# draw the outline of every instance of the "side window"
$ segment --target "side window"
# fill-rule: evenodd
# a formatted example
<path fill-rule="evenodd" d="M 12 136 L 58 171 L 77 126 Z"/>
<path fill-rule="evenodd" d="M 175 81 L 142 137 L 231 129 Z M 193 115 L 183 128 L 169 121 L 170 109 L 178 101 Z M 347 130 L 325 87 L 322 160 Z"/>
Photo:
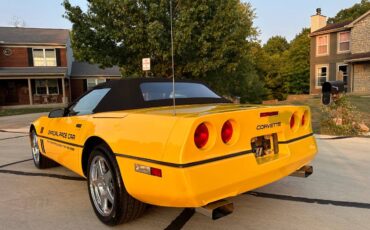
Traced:
<path fill-rule="evenodd" d="M 316 37 L 316 41 L 317 45 L 316 50 L 316 56 L 322 56 L 329 55 L 329 35 L 324 35 Z"/>
<path fill-rule="evenodd" d="M 69 108 L 69 116 L 91 114 L 96 107 L 103 98 L 110 90 L 110 88 L 104 88 L 100 89 L 95 89 L 90 92 L 83 97 L 75 103 Z"/>
<path fill-rule="evenodd" d="M 350 51 L 350 32 L 342 32 L 338 33 L 338 52 L 346 52 Z"/>
<path fill-rule="evenodd" d="M 322 85 L 322 84 L 326 82 L 328 78 L 328 70 L 329 66 L 327 65 L 319 65 L 317 66 L 316 67 L 316 88 L 320 88 Z"/>

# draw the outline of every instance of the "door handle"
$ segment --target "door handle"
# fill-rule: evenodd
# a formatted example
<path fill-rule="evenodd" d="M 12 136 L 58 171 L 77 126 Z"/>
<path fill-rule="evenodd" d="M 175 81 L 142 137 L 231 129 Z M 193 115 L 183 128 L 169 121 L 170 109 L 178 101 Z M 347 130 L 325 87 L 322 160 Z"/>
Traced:
<path fill-rule="evenodd" d="M 82 124 L 76 124 L 77 129 L 78 128 L 81 128 L 82 126 Z"/>

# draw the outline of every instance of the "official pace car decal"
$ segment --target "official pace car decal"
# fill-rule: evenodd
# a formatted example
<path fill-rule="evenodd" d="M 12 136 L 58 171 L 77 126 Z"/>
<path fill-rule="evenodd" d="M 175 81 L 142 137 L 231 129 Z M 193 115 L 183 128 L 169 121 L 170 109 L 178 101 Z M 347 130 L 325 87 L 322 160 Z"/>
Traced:
<path fill-rule="evenodd" d="M 262 130 L 268 128 L 280 127 L 281 126 L 281 122 L 277 122 L 268 124 L 257 125 L 256 129 L 258 130 Z"/>
<path fill-rule="evenodd" d="M 76 139 L 75 138 L 75 134 L 64 132 L 60 132 L 52 130 L 49 130 L 48 132 L 48 136 L 49 135 L 57 137 L 61 137 L 65 139 L 72 140 Z"/>

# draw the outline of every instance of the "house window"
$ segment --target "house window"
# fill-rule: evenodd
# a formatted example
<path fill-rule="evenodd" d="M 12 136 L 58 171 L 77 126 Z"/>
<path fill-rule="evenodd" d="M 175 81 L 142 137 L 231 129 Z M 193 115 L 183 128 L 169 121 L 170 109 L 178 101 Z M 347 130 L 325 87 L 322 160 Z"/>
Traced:
<path fill-rule="evenodd" d="M 59 80 L 54 79 L 56 80 L 47 80 L 47 84 L 48 94 L 59 94 L 58 81 Z"/>
<path fill-rule="evenodd" d="M 107 82 L 106 81 L 106 79 L 90 78 L 92 79 L 87 79 L 87 90 L 89 90 L 96 86 L 97 85 L 101 83 Z"/>
<path fill-rule="evenodd" d="M 346 52 L 350 50 L 350 32 L 342 32 L 338 33 L 338 52 Z"/>
<path fill-rule="evenodd" d="M 317 43 L 317 56 L 329 55 L 329 35 L 321 35 L 323 36 L 318 36 L 316 41 Z"/>
<path fill-rule="evenodd" d="M 36 90 L 36 94 L 39 95 L 58 95 L 59 93 L 58 80 L 56 79 L 50 79 L 48 80 L 35 80 Z"/>
<path fill-rule="evenodd" d="M 346 91 L 347 90 L 349 74 L 348 67 L 348 65 L 344 64 L 340 64 L 342 65 L 338 65 L 337 80 L 343 80 L 345 87 Z"/>
<path fill-rule="evenodd" d="M 317 66 L 316 69 L 316 87 L 318 88 L 322 86 L 322 84 L 326 82 L 328 77 L 328 66 L 326 65 L 320 65 L 322 66 Z"/>
<path fill-rule="evenodd" d="M 55 49 L 33 49 L 33 60 L 34 66 L 57 66 L 56 56 L 56 52 Z"/>

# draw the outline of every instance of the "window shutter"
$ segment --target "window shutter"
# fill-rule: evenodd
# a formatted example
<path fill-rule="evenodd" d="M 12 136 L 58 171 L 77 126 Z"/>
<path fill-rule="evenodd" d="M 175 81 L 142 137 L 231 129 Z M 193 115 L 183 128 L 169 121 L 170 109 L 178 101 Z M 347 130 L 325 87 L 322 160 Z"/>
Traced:
<path fill-rule="evenodd" d="M 28 48 L 27 50 L 28 54 L 28 62 L 29 66 L 34 66 L 33 59 L 33 53 L 32 48 Z"/>
<path fill-rule="evenodd" d="M 86 92 L 87 90 L 87 79 L 83 79 L 83 92 Z"/>
<path fill-rule="evenodd" d="M 57 66 L 60 67 L 61 65 L 61 53 L 59 48 L 56 48 L 56 58 Z"/>

